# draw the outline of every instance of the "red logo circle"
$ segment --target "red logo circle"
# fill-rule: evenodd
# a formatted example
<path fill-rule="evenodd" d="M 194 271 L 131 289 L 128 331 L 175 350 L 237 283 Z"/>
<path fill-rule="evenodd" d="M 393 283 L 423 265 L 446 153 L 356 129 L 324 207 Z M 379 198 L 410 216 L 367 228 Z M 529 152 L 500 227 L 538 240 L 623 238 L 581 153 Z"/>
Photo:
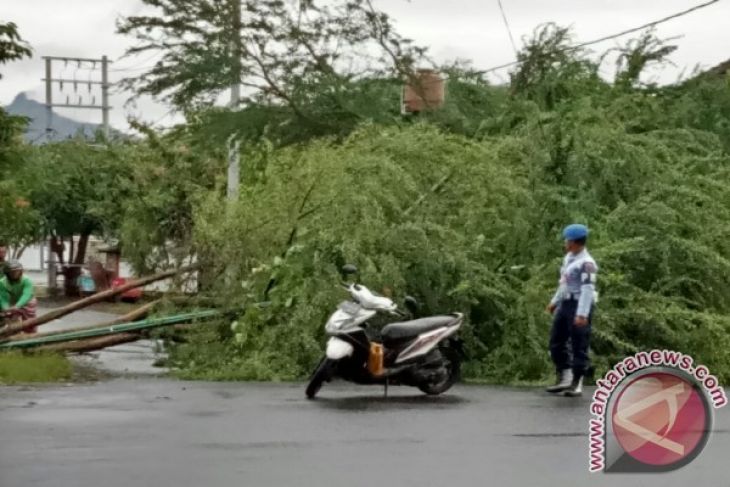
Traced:
<path fill-rule="evenodd" d="M 614 404 L 612 412 L 612 421 L 614 434 L 618 442 L 626 453 L 643 464 L 660 467 L 690 460 L 696 456 L 704 445 L 708 434 L 710 413 L 706 399 L 698 386 L 683 376 L 670 372 L 656 372 L 643 375 L 630 382 L 623 389 Z"/>

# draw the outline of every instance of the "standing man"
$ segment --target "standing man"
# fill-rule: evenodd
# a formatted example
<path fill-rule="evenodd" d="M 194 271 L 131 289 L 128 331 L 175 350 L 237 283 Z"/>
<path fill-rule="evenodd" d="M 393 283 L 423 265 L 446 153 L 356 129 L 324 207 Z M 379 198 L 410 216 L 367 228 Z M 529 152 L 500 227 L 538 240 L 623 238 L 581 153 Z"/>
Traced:
<path fill-rule="evenodd" d="M 12 260 L 6 263 L 4 271 L 5 277 L 0 280 L 0 310 L 11 320 L 19 319 L 24 321 L 36 317 L 36 310 L 37 304 L 34 294 L 34 290 L 32 282 L 29 278 L 23 275 L 23 267 L 21 263 L 16 260 Z M 36 333 L 36 326 L 26 331 L 29 333 Z"/>
<path fill-rule="evenodd" d="M 589 365 L 589 345 L 593 306 L 596 300 L 595 284 L 598 266 L 585 247 L 589 231 L 585 225 L 573 224 L 566 227 L 563 232 L 566 254 L 561 268 L 559 286 L 547 309 L 554 317 L 550 337 L 550 353 L 557 370 L 558 378 L 556 384 L 547 388 L 548 393 L 562 393 L 567 396 L 576 397 L 582 394 L 583 377 Z"/>

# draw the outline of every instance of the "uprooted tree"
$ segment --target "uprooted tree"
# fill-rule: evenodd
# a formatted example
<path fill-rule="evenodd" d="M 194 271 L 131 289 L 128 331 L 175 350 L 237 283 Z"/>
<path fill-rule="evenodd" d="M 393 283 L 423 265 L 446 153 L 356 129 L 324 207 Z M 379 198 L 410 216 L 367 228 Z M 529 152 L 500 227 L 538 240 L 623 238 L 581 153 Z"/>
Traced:
<path fill-rule="evenodd" d="M 476 99 L 492 104 L 478 111 L 447 106 L 417 126 L 365 126 L 344 140 L 311 141 L 305 145 L 270 149 L 264 167 L 248 178 L 235 211 L 228 211 L 215 191 L 197 201 L 193 226 L 196 246 L 210 251 L 219 269 L 236 263 L 236 275 L 216 288 L 222 302 L 255 302 L 267 298 L 271 305 L 248 311 L 232 323 L 191 331 L 188 343 L 174 347 L 172 360 L 190 377 L 267 379 L 303 377 L 321 354 L 322 324 L 341 296 L 334 285 L 338 267 L 349 261 L 359 265 L 364 283 L 381 292 L 416 295 L 424 304 L 424 314 L 460 310 L 470 318 L 464 333 L 472 356 L 464 371 L 470 376 L 508 382 L 539 380 L 552 372 L 545 350 L 550 318 L 542 311 L 556 283 L 560 251 L 559 229 L 568 221 L 585 221 L 593 230 L 591 249 L 601 265 L 601 301 L 595 329 L 594 352 L 599 372 L 630 352 L 654 346 L 684 350 L 717 369 L 722 377 L 730 377 L 728 346 L 730 315 L 724 296 L 730 291 L 730 248 L 726 245 L 730 179 L 727 123 L 730 89 L 723 75 L 697 78 L 672 87 L 646 86 L 634 66 L 645 66 L 668 51 L 653 42 L 629 43 L 624 52 L 633 63 L 624 77 L 634 81 L 611 83 L 598 76 L 597 63 L 584 51 L 570 48 L 569 35 L 561 30 L 539 31 L 513 77 L 512 92 L 463 76 L 459 95 L 464 102 Z M 453 127 L 471 138 L 449 134 Z M 479 119 L 463 121 L 470 113 Z"/>

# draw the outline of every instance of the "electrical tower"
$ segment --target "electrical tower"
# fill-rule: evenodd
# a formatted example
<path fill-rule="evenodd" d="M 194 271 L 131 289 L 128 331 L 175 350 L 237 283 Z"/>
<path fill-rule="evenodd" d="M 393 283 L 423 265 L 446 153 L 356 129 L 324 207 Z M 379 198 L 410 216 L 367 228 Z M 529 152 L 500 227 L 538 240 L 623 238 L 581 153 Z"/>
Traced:
<path fill-rule="evenodd" d="M 52 135 L 53 108 L 78 108 L 102 110 L 102 129 L 105 137 L 109 137 L 109 113 L 111 109 L 109 105 L 109 90 L 108 67 L 109 63 L 107 56 L 97 59 L 66 57 L 44 56 L 45 66 L 45 104 L 47 112 L 46 129 L 46 138 L 50 139 Z M 88 79 L 78 79 L 75 71 L 71 78 L 61 77 L 54 78 L 54 64 L 63 63 L 64 67 L 75 63 L 77 71 L 90 65 Z M 55 254 L 52 244 L 49 240 L 48 273 L 48 287 L 51 294 L 55 294 L 57 287 L 57 274 Z M 65 102 L 53 102 L 53 84 L 58 83 L 61 93 L 65 93 L 64 85 L 73 87 L 74 100 L 71 100 L 71 95 L 66 96 Z M 92 73 L 97 71 L 98 65 L 102 74 L 100 79 L 92 79 Z M 92 89 L 100 86 L 100 103 L 96 104 L 97 89 Z M 79 87 L 87 87 L 86 97 L 79 93 Z"/>
<path fill-rule="evenodd" d="M 108 68 L 109 62 L 107 56 L 97 59 L 66 57 L 44 56 L 45 66 L 45 77 L 46 99 L 45 103 L 47 111 L 46 136 L 50 138 L 52 129 L 53 107 L 66 108 L 75 108 L 94 109 L 102 111 L 102 126 L 105 136 L 109 137 L 109 113 L 111 109 L 109 105 L 109 91 Z M 78 79 L 75 74 L 72 78 L 54 78 L 54 63 L 63 62 L 65 67 L 69 64 L 76 64 L 77 70 L 90 65 L 89 79 Z M 63 92 L 64 85 L 73 86 L 75 100 L 71 100 L 70 95 L 66 96 L 65 102 L 53 102 L 53 86 L 56 82 Z M 98 65 L 101 72 L 101 79 L 91 79 L 91 74 L 97 70 Z M 92 87 L 100 86 L 100 103 L 96 104 L 96 90 L 92 91 Z M 87 96 L 79 95 L 78 90 L 79 86 L 87 86 Z"/>

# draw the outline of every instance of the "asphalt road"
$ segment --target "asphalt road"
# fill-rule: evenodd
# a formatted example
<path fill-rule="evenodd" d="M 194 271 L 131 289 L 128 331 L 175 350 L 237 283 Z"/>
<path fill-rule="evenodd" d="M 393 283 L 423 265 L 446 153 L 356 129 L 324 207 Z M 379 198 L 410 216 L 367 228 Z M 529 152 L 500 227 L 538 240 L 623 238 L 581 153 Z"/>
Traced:
<path fill-rule="evenodd" d="M 391 388 L 390 398 L 382 398 L 382 389 L 326 384 L 318 401 L 305 401 L 302 384 L 195 383 L 149 378 L 116 380 L 90 385 L 56 386 L 48 388 L 0 388 L 0 487 L 100 487 L 361 486 L 676 486 L 728 486 L 728 456 L 730 449 L 730 409 L 717 411 L 714 434 L 703 453 L 689 466 L 668 474 L 619 475 L 589 474 L 587 468 L 588 396 L 578 400 L 550 396 L 538 390 L 467 386 L 457 386 L 447 395 L 430 399 L 409 388 Z"/>

